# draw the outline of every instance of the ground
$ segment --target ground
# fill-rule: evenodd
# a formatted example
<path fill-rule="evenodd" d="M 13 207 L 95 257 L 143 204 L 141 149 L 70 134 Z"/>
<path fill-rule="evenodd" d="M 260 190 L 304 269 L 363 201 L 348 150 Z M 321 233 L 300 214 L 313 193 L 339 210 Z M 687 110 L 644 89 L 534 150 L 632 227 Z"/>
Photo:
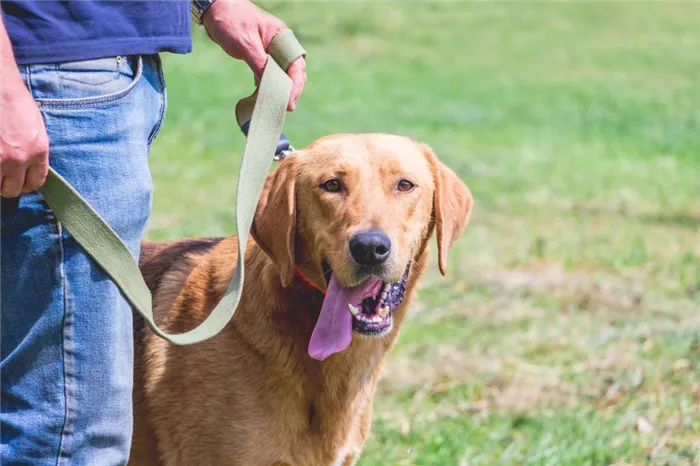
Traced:
<path fill-rule="evenodd" d="M 285 130 L 297 147 L 328 133 L 381 131 L 407 135 L 428 143 L 470 186 L 477 202 L 470 226 L 451 252 L 447 278 L 441 278 L 433 261 L 411 316 L 388 363 L 375 405 L 375 427 L 359 465 L 507 465 L 700 464 L 700 45 L 700 5 L 689 2 L 650 3 L 292 2 L 263 3 L 292 26 L 309 53 L 309 83 L 296 111 L 288 117 Z M 164 127 L 153 148 L 152 163 L 156 189 L 150 239 L 233 234 L 233 204 L 242 140 L 233 115 L 234 102 L 251 91 L 252 79 L 245 66 L 228 58 L 197 30 L 194 55 L 164 60 L 170 102 Z"/>

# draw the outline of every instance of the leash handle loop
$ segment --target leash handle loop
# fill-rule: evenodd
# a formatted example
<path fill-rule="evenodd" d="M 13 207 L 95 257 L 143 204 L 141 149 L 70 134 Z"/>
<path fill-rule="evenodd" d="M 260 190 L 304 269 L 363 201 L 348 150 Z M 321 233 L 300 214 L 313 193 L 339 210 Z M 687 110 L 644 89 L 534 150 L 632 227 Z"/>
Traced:
<path fill-rule="evenodd" d="M 218 334 L 229 322 L 237 308 L 243 287 L 245 247 L 261 193 L 272 163 L 272 156 L 276 154 L 292 86 L 291 78 L 285 73 L 291 62 L 307 54 L 296 39 L 292 31 L 287 29 L 277 34 L 268 46 L 268 60 L 258 87 L 252 95 L 240 101 L 235 109 L 239 126 L 248 121 L 247 138 L 239 172 L 236 205 L 236 216 L 238 255 L 236 270 L 225 294 L 207 318 L 196 328 L 181 334 L 167 334 L 157 326 L 153 318 L 152 297 L 136 262 L 124 243 L 109 225 L 67 181 L 51 168 L 46 181 L 39 191 L 57 218 L 83 248 L 114 281 L 127 299 L 143 317 L 150 328 L 155 334 L 174 344 L 185 345 L 201 342 Z"/>

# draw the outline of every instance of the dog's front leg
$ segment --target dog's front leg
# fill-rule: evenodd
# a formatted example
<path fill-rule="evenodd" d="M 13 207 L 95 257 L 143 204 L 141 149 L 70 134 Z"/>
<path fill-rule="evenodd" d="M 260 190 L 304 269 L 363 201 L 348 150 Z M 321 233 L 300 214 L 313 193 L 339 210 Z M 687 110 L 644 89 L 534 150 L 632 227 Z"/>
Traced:
<path fill-rule="evenodd" d="M 359 454 L 348 454 L 350 455 L 346 456 L 341 466 L 354 466 L 357 461 L 359 458 Z"/>

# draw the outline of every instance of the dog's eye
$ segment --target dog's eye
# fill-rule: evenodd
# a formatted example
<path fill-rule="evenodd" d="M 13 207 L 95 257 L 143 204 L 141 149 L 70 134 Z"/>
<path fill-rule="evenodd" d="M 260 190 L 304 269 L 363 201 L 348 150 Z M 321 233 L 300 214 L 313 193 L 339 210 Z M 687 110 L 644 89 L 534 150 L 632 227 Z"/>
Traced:
<path fill-rule="evenodd" d="M 331 179 L 327 181 L 326 181 L 320 185 L 321 189 L 325 190 L 325 191 L 334 193 L 337 192 L 341 191 L 342 187 L 340 180 L 336 179 Z"/>
<path fill-rule="evenodd" d="M 407 180 L 403 179 L 401 180 L 400 180 L 397 186 L 397 189 L 401 192 L 408 192 L 412 190 L 415 186 L 414 184 Z"/>

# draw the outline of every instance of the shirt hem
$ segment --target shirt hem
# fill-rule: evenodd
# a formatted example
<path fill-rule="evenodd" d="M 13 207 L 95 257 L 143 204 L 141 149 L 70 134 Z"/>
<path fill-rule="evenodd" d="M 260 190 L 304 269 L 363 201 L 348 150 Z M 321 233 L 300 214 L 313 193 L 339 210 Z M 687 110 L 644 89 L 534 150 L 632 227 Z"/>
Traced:
<path fill-rule="evenodd" d="M 192 42 L 191 37 L 173 36 L 175 37 L 163 37 L 120 39 L 81 40 L 45 45 L 34 44 L 23 46 L 14 45 L 13 50 L 17 65 L 28 65 L 89 60 L 114 56 L 147 55 L 165 52 L 180 54 L 186 54 L 192 52 Z"/>

